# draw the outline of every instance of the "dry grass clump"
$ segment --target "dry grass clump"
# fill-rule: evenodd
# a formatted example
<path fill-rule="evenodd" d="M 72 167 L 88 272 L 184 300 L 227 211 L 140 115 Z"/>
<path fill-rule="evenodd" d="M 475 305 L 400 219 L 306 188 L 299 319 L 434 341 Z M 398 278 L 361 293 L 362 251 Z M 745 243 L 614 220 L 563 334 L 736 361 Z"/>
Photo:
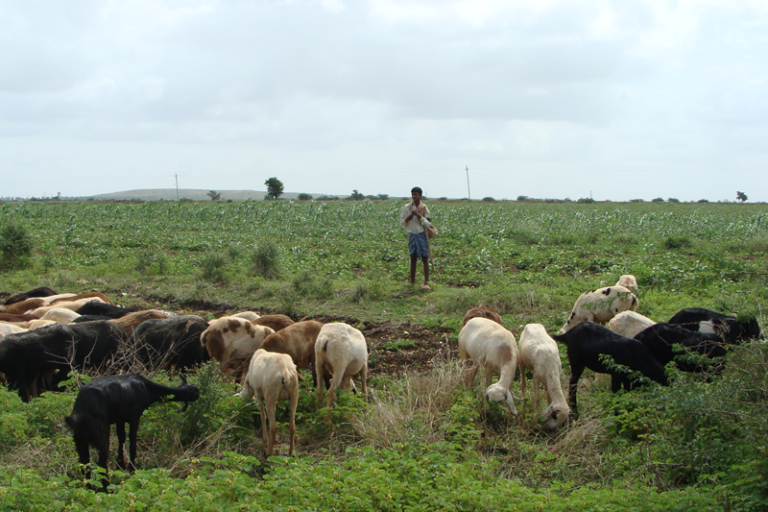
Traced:
<path fill-rule="evenodd" d="M 453 404 L 452 392 L 462 385 L 462 373 L 459 361 L 448 359 L 444 356 L 439 356 L 432 360 L 434 368 L 430 373 L 422 375 L 405 375 L 400 380 L 388 382 L 386 387 L 371 393 L 369 408 L 363 413 L 353 416 L 351 423 L 356 432 L 370 444 L 377 447 L 388 447 L 398 443 L 405 443 L 417 435 L 420 441 L 429 444 L 442 440 L 444 435 L 440 428 L 442 418 Z"/>

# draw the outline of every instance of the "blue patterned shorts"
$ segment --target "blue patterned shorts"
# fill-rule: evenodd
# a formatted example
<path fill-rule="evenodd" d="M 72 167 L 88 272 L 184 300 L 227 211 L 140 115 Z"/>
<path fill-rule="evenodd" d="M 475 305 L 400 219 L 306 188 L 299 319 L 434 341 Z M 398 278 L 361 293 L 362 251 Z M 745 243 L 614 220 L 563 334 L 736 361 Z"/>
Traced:
<path fill-rule="evenodd" d="M 417 234 L 409 233 L 408 246 L 409 254 L 412 256 L 416 255 L 419 258 L 429 258 L 429 248 L 425 231 Z"/>

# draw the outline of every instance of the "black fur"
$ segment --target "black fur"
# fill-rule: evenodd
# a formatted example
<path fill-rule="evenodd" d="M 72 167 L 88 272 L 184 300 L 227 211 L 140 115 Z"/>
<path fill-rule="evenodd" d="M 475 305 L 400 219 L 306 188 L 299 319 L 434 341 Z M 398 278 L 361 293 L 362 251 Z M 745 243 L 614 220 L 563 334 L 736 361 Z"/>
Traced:
<path fill-rule="evenodd" d="M 136 310 L 130 308 L 112 305 L 100 302 L 93 301 L 86 303 L 76 310 L 77 313 L 81 315 L 89 315 L 105 317 L 111 319 L 120 318 Z"/>
<path fill-rule="evenodd" d="M 657 323 L 638 333 L 635 338 L 648 348 L 661 364 L 665 365 L 674 360 L 680 370 L 690 372 L 703 370 L 699 365 L 676 360 L 677 353 L 672 347 L 677 344 L 700 354 L 712 358 L 725 356 L 727 352 L 715 335 L 707 335 L 686 329 L 681 326 L 668 323 Z M 719 373 L 725 367 L 719 363 L 715 368 L 715 372 Z"/>
<path fill-rule="evenodd" d="M 722 340 L 728 343 L 735 344 L 752 339 L 764 339 L 757 320 L 753 318 L 747 321 L 738 321 L 736 317 L 727 315 L 703 308 L 686 308 L 675 314 L 669 321 L 669 323 L 679 325 L 691 331 L 699 331 L 701 322 L 711 322 L 716 332 Z"/>
<path fill-rule="evenodd" d="M 32 290 L 19 294 L 13 296 L 6 300 L 5 305 L 9 305 L 26 300 L 30 298 L 50 297 L 51 296 L 59 294 L 50 288 L 46 287 L 39 287 Z"/>
<path fill-rule="evenodd" d="M 564 334 L 552 335 L 553 339 L 564 343 L 567 348 L 567 354 L 571 369 L 571 376 L 569 390 L 569 402 L 574 412 L 577 407 L 577 386 L 584 369 L 588 368 L 596 372 L 610 374 L 612 378 L 612 389 L 615 393 L 622 387 L 628 390 L 635 385 L 626 374 L 608 368 L 601 361 L 601 355 L 606 354 L 612 356 L 615 363 L 639 372 L 662 385 L 668 385 L 664 367 L 643 344 L 636 340 L 619 335 L 600 325 L 590 322 L 584 322 L 574 327 Z"/>
<path fill-rule="evenodd" d="M 30 392 L 43 375 L 51 375 L 53 389 L 58 388 L 58 383 L 65 379 L 72 368 L 77 369 L 102 366 L 115 354 L 124 337 L 122 329 L 112 322 L 101 321 L 68 325 L 54 324 L 30 331 L 5 336 L 0 342 L 0 371 L 5 373 L 9 387 L 17 390 L 23 401 L 28 402 L 30 398 Z"/>
<path fill-rule="evenodd" d="M 177 368 L 190 368 L 208 360 L 209 356 L 207 351 L 200 341 L 200 335 L 209 326 L 208 322 L 198 316 L 191 315 L 174 317 L 166 319 L 153 319 L 145 321 L 136 328 L 130 342 L 137 347 L 139 356 L 145 365 L 152 369 L 167 369 L 173 366 Z"/>
<path fill-rule="evenodd" d="M 71 415 L 64 420 L 72 432 L 80 464 L 88 464 L 90 460 L 89 453 L 90 445 L 99 451 L 98 465 L 107 470 L 108 458 L 110 425 L 115 423 L 118 441 L 117 465 L 125 468 L 124 450 L 125 438 L 125 423 L 129 424 L 129 454 L 131 467 L 135 469 L 137 435 L 140 419 L 144 411 L 154 403 L 161 400 L 192 402 L 199 398 L 199 391 L 197 387 L 186 382 L 186 378 L 182 375 L 182 385 L 178 387 L 170 387 L 158 384 L 140 375 L 130 374 L 97 378 L 80 388 Z M 102 483 L 105 489 L 107 485 L 106 478 Z"/>

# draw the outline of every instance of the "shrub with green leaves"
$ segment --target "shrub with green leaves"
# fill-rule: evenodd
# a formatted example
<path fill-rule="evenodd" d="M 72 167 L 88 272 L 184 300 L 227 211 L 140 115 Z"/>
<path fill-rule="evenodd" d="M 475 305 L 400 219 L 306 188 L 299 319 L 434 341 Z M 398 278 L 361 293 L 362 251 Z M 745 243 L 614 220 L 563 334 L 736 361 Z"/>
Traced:
<path fill-rule="evenodd" d="M 24 268 L 29 266 L 32 252 L 32 244 L 31 237 L 23 225 L 12 222 L 6 222 L 0 229 L 0 268 L 10 269 L 19 268 Z"/>
<path fill-rule="evenodd" d="M 277 245 L 271 241 L 267 241 L 259 244 L 253 252 L 251 256 L 252 267 L 254 272 L 258 275 L 268 279 L 277 279 L 280 275 L 279 256 L 280 254 Z"/>

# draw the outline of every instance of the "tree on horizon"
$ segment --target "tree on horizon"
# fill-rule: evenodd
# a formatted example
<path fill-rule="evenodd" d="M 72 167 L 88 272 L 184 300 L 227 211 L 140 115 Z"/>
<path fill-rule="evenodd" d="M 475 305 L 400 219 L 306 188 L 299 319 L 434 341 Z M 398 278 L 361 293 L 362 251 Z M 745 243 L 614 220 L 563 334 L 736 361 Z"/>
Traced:
<path fill-rule="evenodd" d="M 271 200 L 275 200 L 279 198 L 283 193 L 283 184 L 280 180 L 275 177 L 272 177 L 265 181 L 265 185 L 267 186 L 267 192 L 266 199 Z"/>

